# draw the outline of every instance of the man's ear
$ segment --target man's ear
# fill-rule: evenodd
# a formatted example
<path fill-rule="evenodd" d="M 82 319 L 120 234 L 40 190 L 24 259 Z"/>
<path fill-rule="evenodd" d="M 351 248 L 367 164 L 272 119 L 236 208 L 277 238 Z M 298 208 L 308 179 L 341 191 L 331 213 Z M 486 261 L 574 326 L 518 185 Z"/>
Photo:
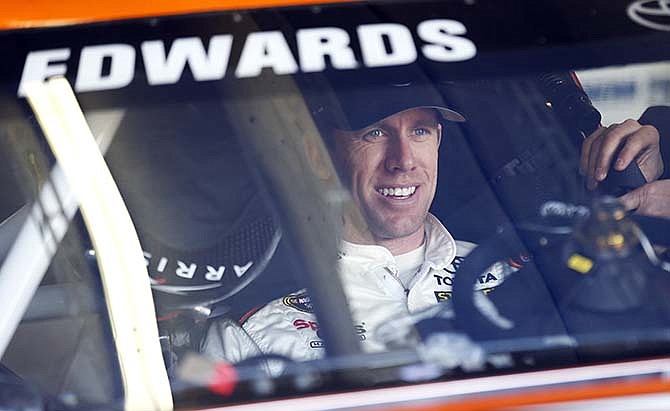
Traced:
<path fill-rule="evenodd" d="M 437 143 L 438 149 L 439 147 L 441 142 L 442 136 L 442 132 L 443 130 L 442 125 L 439 121 L 437 127 L 438 134 L 437 139 L 438 139 Z"/>

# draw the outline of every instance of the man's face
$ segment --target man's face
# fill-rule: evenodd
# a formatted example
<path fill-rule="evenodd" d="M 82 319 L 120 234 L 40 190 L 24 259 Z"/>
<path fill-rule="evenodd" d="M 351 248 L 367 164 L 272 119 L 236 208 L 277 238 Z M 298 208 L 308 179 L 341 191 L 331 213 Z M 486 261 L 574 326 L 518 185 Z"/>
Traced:
<path fill-rule="evenodd" d="M 336 158 L 342 176 L 367 222 L 372 235 L 379 242 L 419 236 L 423 240 L 423 224 L 435 193 L 437 178 L 438 149 L 442 130 L 437 118 L 437 113 L 434 109 L 418 108 L 401 112 L 373 124 L 360 130 L 352 131 L 334 130 Z"/>

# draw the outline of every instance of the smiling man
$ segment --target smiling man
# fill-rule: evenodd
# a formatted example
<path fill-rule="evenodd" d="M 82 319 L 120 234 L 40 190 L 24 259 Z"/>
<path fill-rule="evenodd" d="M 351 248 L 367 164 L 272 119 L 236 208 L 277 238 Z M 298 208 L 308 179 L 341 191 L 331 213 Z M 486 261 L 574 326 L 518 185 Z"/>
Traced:
<path fill-rule="evenodd" d="M 464 122 L 465 118 L 445 104 L 440 94 L 428 82 L 408 81 L 389 81 L 355 85 L 345 82 L 332 84 L 322 101 L 311 104 L 316 122 L 321 130 L 343 184 L 348 189 L 366 224 L 357 224 L 345 221 L 340 245 L 337 272 L 341 279 L 355 326 L 364 351 L 377 352 L 400 346 L 411 346 L 411 316 L 450 298 L 454 274 L 463 258 L 474 248 L 474 244 L 455 240 L 438 219 L 429 213 L 437 185 L 439 147 L 449 142 L 443 131 L 442 121 Z M 320 358 L 324 353 L 317 320 L 312 311 L 310 298 L 304 290 L 269 303 L 237 324 L 229 319 L 218 320 L 211 327 L 202 347 L 204 353 L 218 359 L 225 359 L 234 363 L 259 354 L 276 354 L 299 360 Z M 495 264 L 481 276 L 477 289 L 488 292 L 498 285 L 513 268 L 505 264 Z"/>
<path fill-rule="evenodd" d="M 438 150 L 442 135 L 442 128 L 439 122 L 437 109 L 429 108 L 414 108 L 400 112 L 361 129 L 353 131 L 333 130 L 335 145 L 335 156 L 344 181 L 349 187 L 354 200 L 368 224 L 368 228 L 376 244 L 385 247 L 395 255 L 413 250 L 423 243 L 424 234 L 423 225 L 436 190 Z"/>

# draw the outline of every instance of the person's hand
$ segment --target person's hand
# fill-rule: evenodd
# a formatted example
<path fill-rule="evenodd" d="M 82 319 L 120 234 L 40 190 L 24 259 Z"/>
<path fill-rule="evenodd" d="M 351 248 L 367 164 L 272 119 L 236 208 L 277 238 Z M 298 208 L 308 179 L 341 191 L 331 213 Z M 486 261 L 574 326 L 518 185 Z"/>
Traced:
<path fill-rule="evenodd" d="M 626 210 L 635 210 L 635 213 L 653 216 L 670 218 L 670 180 L 660 180 L 646 184 L 618 198 Z"/>
<path fill-rule="evenodd" d="M 587 179 L 587 188 L 594 189 L 598 183 L 605 179 L 613 161 L 614 169 L 620 171 L 624 170 L 631 162 L 635 160 L 647 182 L 651 182 L 659 178 L 663 172 L 663 163 L 660 152 L 658 129 L 648 125 L 643 126 L 635 120 L 630 119 L 618 124 L 614 124 L 608 127 L 601 127 L 585 139 L 582 145 L 580 164 L 580 171 Z M 623 147 L 616 159 L 614 156 L 619 147 Z"/>

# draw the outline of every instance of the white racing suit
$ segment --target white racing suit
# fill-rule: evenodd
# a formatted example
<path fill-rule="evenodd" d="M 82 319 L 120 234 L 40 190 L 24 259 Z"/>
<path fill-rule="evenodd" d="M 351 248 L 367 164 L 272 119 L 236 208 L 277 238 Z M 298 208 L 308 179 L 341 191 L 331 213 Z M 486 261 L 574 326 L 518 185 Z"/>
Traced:
<path fill-rule="evenodd" d="M 428 215 L 425 223 L 426 243 L 424 262 L 406 290 L 395 275 L 397 271 L 395 259 L 388 249 L 374 245 L 359 245 L 343 242 L 339 255 L 339 272 L 355 325 L 355 331 L 359 335 L 364 352 L 378 352 L 387 349 L 384 338 L 378 334 L 379 325 L 400 320 L 451 298 L 453 276 L 464 257 L 476 246 L 472 243 L 455 240 L 435 216 Z M 211 326 L 201 348 L 204 354 L 215 359 L 236 363 L 252 356 L 263 354 L 277 354 L 299 361 L 321 358 L 324 353 L 324 343 L 318 333 L 318 323 L 312 309 L 310 297 L 305 292 L 301 291 L 273 301 L 264 306 L 239 324 L 229 319 L 216 320 Z M 480 276 L 475 288 L 486 293 L 501 283 L 505 275 L 516 270 L 507 264 L 497 263 Z"/>

